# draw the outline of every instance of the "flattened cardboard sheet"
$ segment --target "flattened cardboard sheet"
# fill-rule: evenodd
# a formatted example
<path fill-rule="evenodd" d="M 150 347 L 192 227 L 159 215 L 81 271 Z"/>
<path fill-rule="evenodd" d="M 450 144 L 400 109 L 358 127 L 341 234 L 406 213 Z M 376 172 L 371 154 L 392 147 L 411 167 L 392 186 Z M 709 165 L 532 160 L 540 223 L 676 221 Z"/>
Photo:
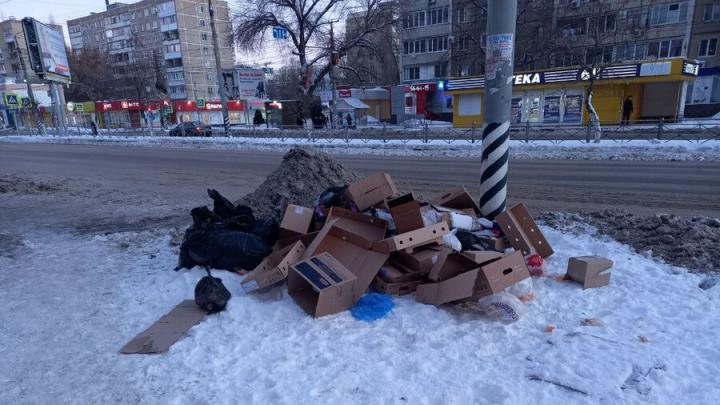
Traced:
<path fill-rule="evenodd" d="M 146 354 L 161 353 L 166 351 L 176 342 L 191 328 L 202 320 L 208 314 L 195 304 L 194 300 L 184 300 L 148 328 L 137 335 L 121 349 L 121 353 L 126 354 Z"/>

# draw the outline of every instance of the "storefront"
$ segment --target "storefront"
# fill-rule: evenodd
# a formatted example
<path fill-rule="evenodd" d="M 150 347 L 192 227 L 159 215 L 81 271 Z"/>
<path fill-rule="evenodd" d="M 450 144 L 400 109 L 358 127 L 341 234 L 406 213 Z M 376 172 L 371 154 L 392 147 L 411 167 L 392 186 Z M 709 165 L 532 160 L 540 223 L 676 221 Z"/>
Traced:
<path fill-rule="evenodd" d="M 66 116 L 68 121 L 68 125 L 74 127 L 82 127 L 86 128 L 90 127 L 90 122 L 95 121 L 96 103 L 94 102 L 68 102 L 66 105 Z"/>
<path fill-rule="evenodd" d="M 173 102 L 173 107 L 177 123 L 184 122 L 199 121 L 205 124 L 210 125 L 223 126 L 222 105 L 221 101 L 206 101 L 199 106 L 195 100 L 188 100 L 186 101 L 177 101 Z M 245 100 L 234 100 L 227 102 L 229 119 L 231 124 L 244 124 L 248 122 L 252 123 L 252 117 L 248 117 Z"/>
<path fill-rule="evenodd" d="M 102 101 L 94 103 L 97 114 L 98 125 L 102 128 L 138 128 L 147 127 L 151 122 L 154 127 L 160 127 L 159 113 L 155 113 L 159 110 L 160 101 L 152 101 L 145 103 L 134 100 L 116 100 L 112 101 Z"/>
<path fill-rule="evenodd" d="M 620 123 L 622 116 L 622 105 L 627 96 L 632 96 L 633 110 L 630 121 L 661 118 L 672 119 L 682 117 L 687 83 L 697 76 L 697 64 L 679 58 L 658 61 L 610 66 L 605 68 L 594 86 L 593 104 L 603 123 Z M 587 73 L 578 68 L 561 70 L 526 72 L 516 73 L 513 78 L 512 123 L 517 124 L 527 122 L 539 124 L 578 124 L 588 122 L 589 116 L 585 104 L 588 88 Z M 484 77 L 449 79 L 446 85 L 446 92 L 454 97 L 453 123 L 455 127 L 481 126 L 483 122 Z"/>
<path fill-rule="evenodd" d="M 698 118 L 711 117 L 720 112 L 720 67 L 713 67 L 709 68 L 703 68 L 699 69 L 699 76 L 689 85 L 686 98 L 685 117 L 691 117 Z"/>

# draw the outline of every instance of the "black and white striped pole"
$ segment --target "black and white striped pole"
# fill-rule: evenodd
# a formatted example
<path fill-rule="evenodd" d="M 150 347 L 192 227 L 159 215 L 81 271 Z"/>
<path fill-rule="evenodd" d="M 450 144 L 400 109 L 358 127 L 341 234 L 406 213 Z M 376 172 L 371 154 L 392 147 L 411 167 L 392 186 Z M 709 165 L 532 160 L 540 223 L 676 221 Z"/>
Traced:
<path fill-rule="evenodd" d="M 513 74 L 513 62 L 517 7 L 517 0 L 488 0 L 486 61 L 485 70 L 485 92 L 484 115 L 485 126 L 482 137 L 481 180 L 480 189 L 481 195 L 480 202 L 481 214 L 490 220 L 506 209 L 509 136 Z"/>

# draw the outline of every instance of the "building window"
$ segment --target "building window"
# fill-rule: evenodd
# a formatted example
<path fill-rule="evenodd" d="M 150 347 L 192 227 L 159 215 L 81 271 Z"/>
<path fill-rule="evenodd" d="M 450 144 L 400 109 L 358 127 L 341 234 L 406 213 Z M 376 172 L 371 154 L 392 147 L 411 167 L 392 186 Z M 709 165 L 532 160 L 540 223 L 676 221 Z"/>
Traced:
<path fill-rule="evenodd" d="M 205 56 L 209 55 L 209 48 L 207 47 L 203 47 L 202 50 L 203 55 Z"/>
<path fill-rule="evenodd" d="M 205 10 L 204 4 L 203 6 L 202 4 L 198 6 L 198 12 L 202 14 L 203 12 L 204 14 Z"/>
<path fill-rule="evenodd" d="M 468 36 L 464 36 L 458 39 L 458 50 L 464 50 L 469 49 L 470 38 Z"/>
<path fill-rule="evenodd" d="M 164 26 L 165 25 L 176 23 L 176 16 L 174 15 L 169 15 L 171 16 L 162 17 L 161 22 Z"/>
<path fill-rule="evenodd" d="M 199 22 L 199 26 L 202 27 L 206 27 L 206 23 L 207 24 L 205 20 L 204 19 L 200 19 Z"/>
<path fill-rule="evenodd" d="M 201 35 L 201 39 L 204 41 L 207 41 L 208 40 L 208 36 L 207 33 L 202 33 Z"/>
<path fill-rule="evenodd" d="M 166 66 L 169 68 L 179 67 L 183 66 L 182 59 L 183 58 L 177 58 L 175 59 L 170 59 L 166 60 Z"/>
<path fill-rule="evenodd" d="M 558 20 L 557 28 L 559 29 L 562 36 L 567 37 L 572 37 L 576 36 L 585 35 L 587 30 L 587 19 L 584 17 L 577 18 L 576 16 L 572 18 L 562 18 Z"/>
<path fill-rule="evenodd" d="M 184 80 L 184 73 L 182 72 L 172 72 L 168 73 L 168 80 L 178 81 L 183 80 Z"/>
<path fill-rule="evenodd" d="M 704 21 L 711 21 L 720 20 L 720 2 L 711 3 L 705 4 L 704 9 Z"/>
<path fill-rule="evenodd" d="M 415 66 L 413 67 L 409 67 L 404 69 L 404 79 L 407 80 L 416 80 L 420 78 L 420 70 L 419 66 Z"/>
<path fill-rule="evenodd" d="M 444 63 L 436 64 L 434 67 L 434 77 L 438 78 L 442 78 L 447 76 L 448 64 L 447 62 L 442 62 Z"/>
<path fill-rule="evenodd" d="M 594 64 L 605 63 L 609 63 L 615 60 L 614 56 L 615 50 L 615 46 L 606 46 L 592 49 L 587 52 L 587 63 Z"/>
<path fill-rule="evenodd" d="M 678 3 L 672 3 L 653 6 L 651 10 L 651 14 L 650 25 L 654 25 L 671 24 L 685 21 L 688 13 L 688 2 L 680 2 Z"/>
<path fill-rule="evenodd" d="M 599 29 L 599 32 L 612 32 L 616 30 L 616 17 L 614 14 L 611 14 L 600 17 L 598 29 Z"/>
<path fill-rule="evenodd" d="M 651 42 L 648 44 L 647 55 L 649 57 L 661 58 L 672 57 L 680 56 L 682 52 L 682 39 L 676 39 L 674 40 L 668 40 Z"/>
<path fill-rule="evenodd" d="M 181 51 L 180 44 L 174 44 L 170 45 L 166 45 L 165 48 L 165 52 L 168 53 L 180 52 Z"/>
<path fill-rule="evenodd" d="M 465 7 L 460 7 L 457 11 L 457 21 L 458 23 L 462 23 L 470 21 L 469 15 L 467 7 L 463 6 Z"/>
<path fill-rule="evenodd" d="M 149 15 L 149 10 L 150 9 L 146 8 L 145 7 L 144 12 L 145 17 L 148 17 Z"/>
<path fill-rule="evenodd" d="M 715 56 L 717 49 L 717 38 L 710 39 L 704 39 L 700 41 L 698 56 L 702 57 Z"/>
<path fill-rule="evenodd" d="M 211 96 L 213 96 L 215 92 L 213 87 L 208 87 L 208 94 Z"/>

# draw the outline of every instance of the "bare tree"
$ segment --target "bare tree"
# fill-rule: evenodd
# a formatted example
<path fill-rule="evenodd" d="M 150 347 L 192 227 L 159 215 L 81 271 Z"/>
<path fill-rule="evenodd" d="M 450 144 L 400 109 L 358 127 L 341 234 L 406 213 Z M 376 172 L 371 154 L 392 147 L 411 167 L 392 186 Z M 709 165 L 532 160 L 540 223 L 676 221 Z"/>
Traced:
<path fill-rule="evenodd" d="M 370 34 L 378 32 L 383 29 L 382 25 L 378 26 L 372 23 L 378 13 L 380 0 L 247 0 L 240 5 L 240 9 L 234 19 L 235 25 L 234 37 L 238 46 L 248 51 L 258 51 L 271 37 L 272 28 L 282 28 L 288 32 L 288 47 L 298 67 L 297 95 L 304 106 L 305 111 L 309 112 L 310 102 L 315 91 L 331 70 L 332 63 L 329 33 L 331 25 L 351 12 L 355 13 L 365 22 L 351 39 L 336 37 L 334 52 L 337 52 L 337 58 L 342 58 L 351 49 L 361 46 L 369 46 L 368 41 Z"/>
<path fill-rule="evenodd" d="M 593 102 L 596 81 L 604 76 L 606 69 L 619 61 L 621 57 L 612 44 L 618 42 L 618 35 L 623 36 L 623 31 L 619 26 L 619 17 L 622 4 L 618 2 L 605 2 L 596 1 L 583 3 L 578 6 L 570 4 L 567 8 L 559 10 L 560 14 L 556 24 L 557 40 L 551 45 L 554 56 L 562 59 L 562 65 L 580 65 L 581 79 L 587 81 L 588 85 L 585 102 L 590 118 L 593 138 L 595 142 L 600 142 L 602 135 L 602 130 L 600 118 Z"/>
<path fill-rule="evenodd" d="M 112 80 L 108 80 L 108 72 L 113 72 L 108 60 L 108 55 L 103 51 L 97 48 L 87 47 L 81 49 L 72 51 L 68 53 L 68 59 L 72 76 L 72 81 L 65 92 L 65 96 L 68 100 L 77 101 L 89 101 L 107 99 L 112 98 L 116 93 Z"/>

